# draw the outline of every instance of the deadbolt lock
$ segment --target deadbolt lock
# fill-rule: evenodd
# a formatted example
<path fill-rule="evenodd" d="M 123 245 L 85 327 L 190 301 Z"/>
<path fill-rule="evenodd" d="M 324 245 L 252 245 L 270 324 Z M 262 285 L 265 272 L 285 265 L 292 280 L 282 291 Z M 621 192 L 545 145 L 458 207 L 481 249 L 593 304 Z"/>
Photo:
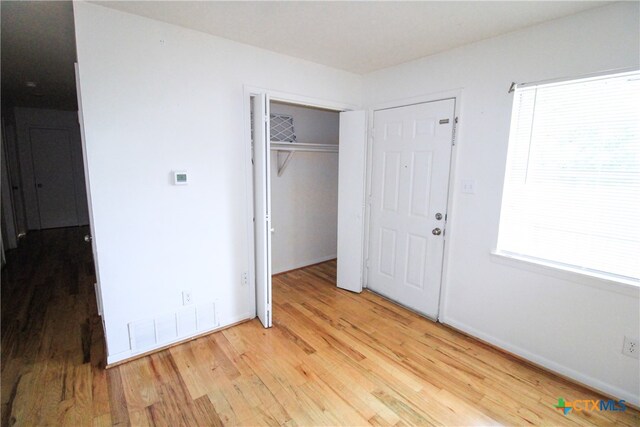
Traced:
<path fill-rule="evenodd" d="M 444 216 L 440 213 L 436 213 L 435 215 L 435 219 L 437 220 L 441 220 L 443 217 Z"/>

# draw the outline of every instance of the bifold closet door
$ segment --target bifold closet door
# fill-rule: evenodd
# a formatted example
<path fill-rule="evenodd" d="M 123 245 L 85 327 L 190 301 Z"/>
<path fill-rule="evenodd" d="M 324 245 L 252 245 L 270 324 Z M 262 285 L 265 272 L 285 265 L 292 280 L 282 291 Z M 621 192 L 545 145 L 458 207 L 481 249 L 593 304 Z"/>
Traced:
<path fill-rule="evenodd" d="M 257 315 L 264 327 L 268 328 L 272 326 L 271 294 L 272 290 L 271 267 L 271 238 L 270 161 L 269 100 L 267 94 L 260 94 L 252 97 L 253 101 L 253 122 L 254 184 L 255 263 L 256 285 L 256 305 Z"/>
<path fill-rule="evenodd" d="M 337 256 L 337 287 L 354 292 L 362 292 L 363 248 L 363 225 L 365 194 L 366 129 L 366 115 L 365 111 L 340 112 L 339 151 L 338 217 Z"/>

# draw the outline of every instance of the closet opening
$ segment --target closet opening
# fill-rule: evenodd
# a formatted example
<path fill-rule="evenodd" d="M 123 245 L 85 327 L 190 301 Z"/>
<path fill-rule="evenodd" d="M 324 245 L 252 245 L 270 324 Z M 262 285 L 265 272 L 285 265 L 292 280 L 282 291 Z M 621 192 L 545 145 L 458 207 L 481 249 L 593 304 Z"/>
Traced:
<path fill-rule="evenodd" d="M 334 270 L 337 253 L 338 178 L 339 112 L 275 101 L 270 101 L 271 175 L 272 275 L 279 275 L 286 272 L 333 260 Z"/>
<path fill-rule="evenodd" d="M 272 306 L 280 325 L 283 318 L 278 315 L 287 309 L 282 306 L 292 298 L 297 300 L 317 297 L 310 290 L 331 283 L 335 287 L 337 249 L 339 130 L 339 112 L 300 105 L 270 101 L 271 218 L 272 280 L 274 289 Z"/>
<path fill-rule="evenodd" d="M 248 107 L 251 125 L 251 179 L 253 199 L 252 221 L 250 226 L 253 248 L 250 258 L 255 286 L 256 315 L 265 327 L 272 326 L 272 283 L 277 280 L 279 289 L 285 289 L 298 283 L 317 284 L 328 281 L 335 286 L 359 293 L 362 288 L 362 225 L 364 202 L 364 171 L 366 144 L 365 112 L 361 111 L 348 111 L 340 106 L 326 107 L 281 99 L 271 99 L 267 93 L 259 91 L 250 93 Z"/>

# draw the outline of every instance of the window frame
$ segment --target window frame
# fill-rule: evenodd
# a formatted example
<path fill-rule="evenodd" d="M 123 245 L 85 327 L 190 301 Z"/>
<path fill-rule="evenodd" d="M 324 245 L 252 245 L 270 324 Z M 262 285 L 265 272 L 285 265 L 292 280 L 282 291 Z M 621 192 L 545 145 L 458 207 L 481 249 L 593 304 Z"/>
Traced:
<path fill-rule="evenodd" d="M 565 77 L 518 84 L 513 83 L 508 93 L 513 94 L 512 98 L 507 145 L 504 174 L 502 181 L 503 185 L 500 201 L 500 211 L 494 249 L 490 251 L 491 260 L 492 262 L 570 281 L 620 293 L 626 295 L 638 297 L 640 290 L 640 279 L 633 278 L 577 266 L 500 249 L 498 247 L 500 229 L 503 222 L 505 188 L 507 184 L 509 152 L 513 125 L 516 89 L 521 89 L 539 86 L 567 83 L 578 80 L 599 79 L 609 77 L 621 77 L 627 74 L 632 75 L 640 72 L 639 68 L 626 68 L 622 69 L 610 70 L 570 77 Z"/>

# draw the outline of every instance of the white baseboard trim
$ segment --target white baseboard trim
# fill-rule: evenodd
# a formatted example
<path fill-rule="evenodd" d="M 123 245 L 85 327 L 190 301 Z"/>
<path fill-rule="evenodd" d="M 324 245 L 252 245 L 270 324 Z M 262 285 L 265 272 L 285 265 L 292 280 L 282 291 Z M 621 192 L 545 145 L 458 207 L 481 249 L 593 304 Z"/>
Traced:
<path fill-rule="evenodd" d="M 332 260 L 337 258 L 337 254 L 333 254 L 331 255 L 325 256 L 309 260 L 293 263 L 284 267 L 272 270 L 272 274 L 278 274 L 280 273 L 298 269 L 304 267 Z"/>
<path fill-rule="evenodd" d="M 637 407 L 640 405 L 640 396 L 636 395 L 628 391 L 602 381 L 536 354 L 485 333 L 456 320 L 446 317 L 439 319 L 441 323 L 448 325 L 463 332 L 531 362 L 541 367 L 582 384 L 602 393 L 625 401 Z"/>

